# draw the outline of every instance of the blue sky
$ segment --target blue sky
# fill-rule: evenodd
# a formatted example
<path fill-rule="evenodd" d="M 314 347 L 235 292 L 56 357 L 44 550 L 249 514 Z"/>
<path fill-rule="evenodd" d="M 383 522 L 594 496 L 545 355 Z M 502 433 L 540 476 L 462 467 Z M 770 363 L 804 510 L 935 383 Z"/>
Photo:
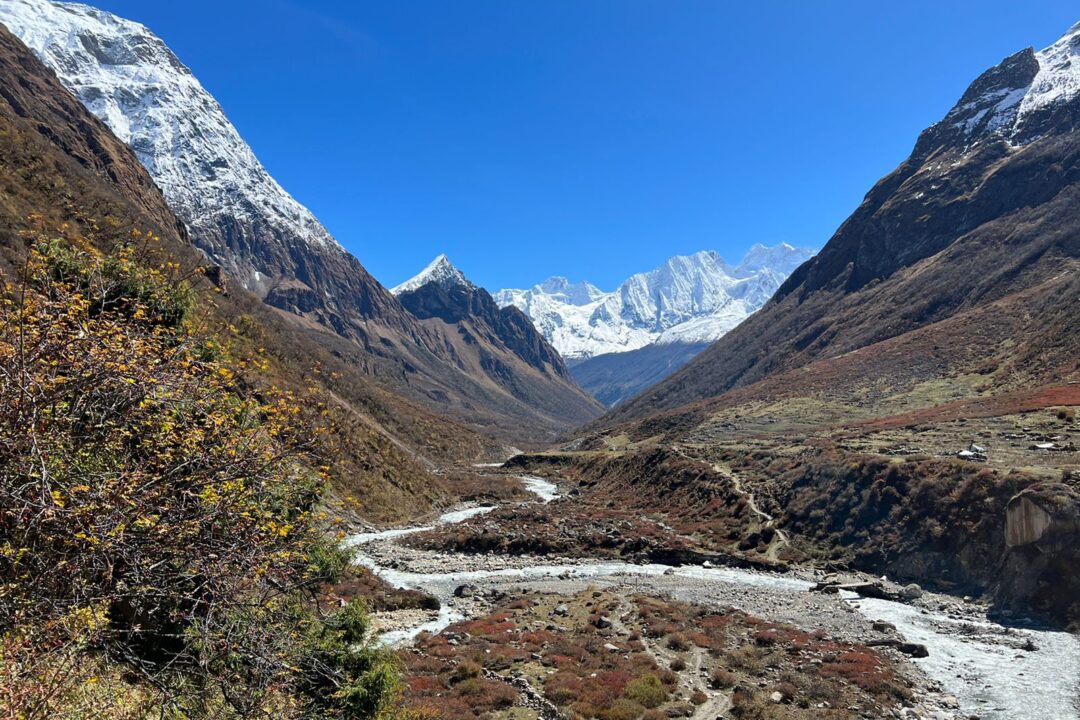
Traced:
<path fill-rule="evenodd" d="M 713 248 L 733 262 L 754 242 L 822 246 L 876 180 L 906 158 L 920 130 L 940 118 L 979 73 L 1020 48 L 1047 46 L 1080 18 L 1075 2 L 918 0 L 892 3 L 841 0 L 734 2 L 680 0 L 393 0 L 362 2 L 319 0 L 187 0 L 182 3 L 98 0 L 98 6 L 146 24 L 164 39 L 216 97 L 270 172 L 387 286 L 403 281 L 443 251 L 475 281 L 491 289 L 530 285 L 554 274 L 589 280 L 606 289 L 674 254 Z"/>

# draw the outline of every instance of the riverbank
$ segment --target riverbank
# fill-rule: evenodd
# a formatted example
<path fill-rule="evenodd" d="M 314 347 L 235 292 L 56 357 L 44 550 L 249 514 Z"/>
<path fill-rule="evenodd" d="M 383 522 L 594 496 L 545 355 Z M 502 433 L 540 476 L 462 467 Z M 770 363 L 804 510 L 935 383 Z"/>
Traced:
<path fill-rule="evenodd" d="M 349 540 L 362 548 L 357 560 L 394 586 L 419 589 L 440 599 L 440 611 L 409 619 L 417 625 L 396 624 L 383 640 L 393 643 L 409 642 L 421 632 L 438 632 L 455 622 L 489 613 L 497 599 L 531 593 L 569 596 L 595 588 L 626 595 L 664 597 L 706 608 L 735 608 L 768 621 L 785 623 L 807 630 L 819 630 L 838 641 L 857 643 L 896 640 L 925 644 L 929 656 L 911 660 L 892 650 L 886 651 L 915 688 L 918 701 L 910 707 L 909 717 L 956 719 L 977 716 L 986 720 L 1070 720 L 1077 717 L 1077 682 L 1080 678 L 1080 642 L 1072 635 L 1040 629 L 1007 628 L 988 621 L 984 606 L 949 596 L 926 593 L 912 604 L 856 597 L 846 594 L 826 595 L 808 592 L 821 575 L 811 571 L 768 573 L 734 568 L 682 567 L 562 558 L 439 553 L 401 546 L 396 540 L 433 527 L 428 526 L 357 535 Z M 492 509 L 471 508 L 444 515 L 437 524 L 459 522 Z"/>

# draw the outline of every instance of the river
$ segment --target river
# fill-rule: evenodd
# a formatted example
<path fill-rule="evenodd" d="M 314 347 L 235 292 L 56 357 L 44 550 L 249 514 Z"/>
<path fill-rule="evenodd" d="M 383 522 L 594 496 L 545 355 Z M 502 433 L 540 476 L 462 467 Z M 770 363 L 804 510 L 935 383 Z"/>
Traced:
<path fill-rule="evenodd" d="M 1003 627 L 986 619 L 959 619 L 946 613 L 896 602 L 858 597 L 845 592 L 839 600 L 869 619 L 889 621 L 907 641 L 926 645 L 930 656 L 912 661 L 959 701 L 961 716 L 977 715 L 984 720 L 1075 720 L 1080 717 L 1080 640 L 1074 635 L 1054 630 Z M 675 567 L 658 564 L 643 565 L 606 561 L 566 564 L 538 564 L 489 570 L 449 569 L 438 572 L 412 572 L 382 565 L 362 550 L 363 545 L 397 539 L 442 525 L 457 523 L 496 509 L 486 506 L 448 512 L 431 525 L 357 534 L 345 541 L 360 548 L 356 560 L 394 586 L 426 591 L 439 599 L 442 605 L 437 617 L 416 627 L 384 633 L 380 639 L 391 646 L 409 643 L 422 631 L 437 632 L 466 617 L 454 601 L 453 590 L 464 583 L 516 584 L 531 581 L 547 581 L 547 587 L 573 592 L 584 582 L 601 578 L 626 580 L 640 589 L 698 598 L 712 594 L 703 588 L 734 586 L 750 593 L 761 592 L 796 601 L 806 597 L 813 582 L 798 577 L 729 568 Z M 545 504 L 559 498 L 557 485 L 536 476 L 519 476 L 519 480 Z"/>

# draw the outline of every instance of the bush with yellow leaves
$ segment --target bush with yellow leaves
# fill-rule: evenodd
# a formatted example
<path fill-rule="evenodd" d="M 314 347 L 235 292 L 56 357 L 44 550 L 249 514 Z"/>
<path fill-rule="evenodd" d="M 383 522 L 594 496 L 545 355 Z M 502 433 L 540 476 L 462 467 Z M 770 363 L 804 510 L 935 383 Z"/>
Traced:
<path fill-rule="evenodd" d="M 34 240 L 20 281 L 7 284 L 0 300 L 0 635 L 0 702 L 19 718 L 138 717 L 149 711 L 165 717 L 379 717 L 391 707 L 397 675 L 386 655 L 364 646 L 366 619 L 358 607 L 327 616 L 312 598 L 327 569 L 343 565 L 313 511 L 323 480 L 306 456 L 310 441 L 298 422 L 299 403 L 287 394 L 258 390 L 234 369 L 219 341 L 194 331 L 188 319 L 196 300 L 193 290 L 163 266 L 148 267 L 129 242 L 104 255 L 67 240 Z"/>

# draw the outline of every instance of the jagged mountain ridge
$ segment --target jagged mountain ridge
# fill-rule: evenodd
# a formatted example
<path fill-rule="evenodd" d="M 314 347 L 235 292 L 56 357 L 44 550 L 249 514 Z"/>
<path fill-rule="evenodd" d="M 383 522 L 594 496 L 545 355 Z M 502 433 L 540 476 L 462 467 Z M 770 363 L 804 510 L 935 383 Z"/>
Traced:
<path fill-rule="evenodd" d="M 271 178 L 225 116 L 217 102 L 161 40 L 143 26 L 85 5 L 34 0 L 0 0 L 0 20 L 21 38 L 79 100 L 127 142 L 161 188 L 172 209 L 188 227 L 193 243 L 244 287 L 293 318 L 310 340 L 354 365 L 385 388 L 502 439 L 520 443 L 541 442 L 598 414 L 593 401 L 582 393 L 576 402 L 543 405 L 532 396 L 516 396 L 493 369 L 461 362 L 452 337 L 435 324 L 419 322 L 346 251 L 334 241 L 318 221 Z"/>
<path fill-rule="evenodd" d="M 791 271 L 814 253 L 782 243 L 772 248 L 754 245 L 739 266 L 732 267 L 713 251 L 702 251 L 689 256 L 675 256 L 653 270 L 631 276 L 614 291 L 606 294 L 588 282 L 572 284 L 565 278 L 555 276 L 527 290 L 506 289 L 493 295 L 501 306 L 515 305 L 525 312 L 565 359 L 578 360 L 602 354 L 631 351 L 653 344 L 700 344 L 715 341 L 765 303 Z"/>
<path fill-rule="evenodd" d="M 394 288 L 393 292 L 406 309 L 421 322 L 439 325 L 450 336 L 461 340 L 455 344 L 455 351 L 463 365 L 480 367 L 499 384 L 540 407 L 566 406 L 568 414 L 588 396 L 577 386 L 560 355 L 535 328 L 529 318 L 514 306 L 500 308 L 488 292 L 474 284 L 444 255 L 440 255 L 419 274 Z M 586 402 L 598 413 L 600 408 L 590 399 Z M 583 414 L 583 421 L 591 418 Z"/>
<path fill-rule="evenodd" d="M 1080 23 L 1048 49 L 1017 52 L 977 78 L 943 119 L 920 134 L 909 159 L 877 183 L 815 258 L 798 268 L 761 310 L 673 376 L 603 418 L 601 426 L 641 418 L 736 391 L 744 398 L 756 392 L 796 394 L 815 377 L 848 384 L 862 382 L 893 386 L 937 376 L 976 371 L 996 381 L 995 389 L 1021 388 L 1075 374 L 1075 360 L 1069 355 L 1073 333 L 1061 321 L 1059 310 L 1074 302 L 1080 249 Z M 861 351 L 886 353 L 889 360 L 838 374 L 835 369 L 858 362 Z M 1022 307 L 1032 314 L 1023 322 L 1013 315 Z"/>

